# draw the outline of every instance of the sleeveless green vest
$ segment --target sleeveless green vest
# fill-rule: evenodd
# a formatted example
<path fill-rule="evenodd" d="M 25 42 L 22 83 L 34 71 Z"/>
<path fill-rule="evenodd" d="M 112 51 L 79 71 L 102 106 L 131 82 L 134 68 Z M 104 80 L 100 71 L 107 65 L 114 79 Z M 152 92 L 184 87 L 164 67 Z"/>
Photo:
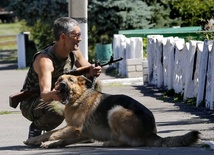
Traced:
<path fill-rule="evenodd" d="M 46 48 L 35 54 L 33 60 L 34 61 L 36 56 L 37 56 L 41 53 L 43 53 L 48 54 L 48 55 L 51 59 L 53 63 L 54 69 L 54 70 L 52 73 L 52 88 L 50 89 L 53 89 L 55 85 L 56 80 L 57 82 L 58 77 L 62 75 L 64 71 L 68 71 L 72 69 L 73 69 L 74 64 L 75 60 L 73 52 L 72 52 L 66 60 L 59 60 L 54 54 L 52 50 L 52 46 L 54 45 L 51 45 Z M 34 69 L 33 65 L 33 61 L 31 64 L 25 80 L 22 90 L 23 91 L 29 90 L 33 88 L 39 89 L 39 81 L 38 76 Z"/>

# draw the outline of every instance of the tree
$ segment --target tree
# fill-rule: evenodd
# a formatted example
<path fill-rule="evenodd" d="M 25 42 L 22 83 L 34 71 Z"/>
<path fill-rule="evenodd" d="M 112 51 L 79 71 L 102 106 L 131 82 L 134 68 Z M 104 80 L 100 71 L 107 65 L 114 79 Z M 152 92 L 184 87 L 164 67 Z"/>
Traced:
<path fill-rule="evenodd" d="M 134 29 L 150 28 L 154 26 L 150 22 L 152 13 L 151 11 L 151 7 L 150 7 L 144 2 L 140 0 L 90 0 L 89 3 L 88 13 L 89 27 L 89 48 L 91 52 L 91 55 L 94 55 L 94 45 L 97 43 L 111 43 L 113 38 L 113 34 L 117 34 L 119 30 Z"/>
<path fill-rule="evenodd" d="M 4 8 L 5 7 L 9 4 L 8 0 L 1 0 L 0 7 L 0 8 Z"/>
<path fill-rule="evenodd" d="M 168 6 L 164 6 L 163 4 L 159 3 L 155 3 L 151 6 L 153 6 L 152 12 L 153 12 L 151 20 L 151 23 L 155 24 L 154 25 L 153 29 L 154 28 L 160 28 L 176 26 L 181 25 L 182 22 L 180 18 L 171 19 L 170 16 L 170 11 L 171 11 Z"/>
<path fill-rule="evenodd" d="M 150 22 L 154 24 L 154 27 L 152 28 L 158 28 L 169 27 L 181 25 L 182 21 L 180 17 L 172 17 L 170 16 L 171 12 L 171 4 L 167 1 L 169 0 L 142 0 L 148 4 L 146 5 L 152 6 L 152 17 Z"/>
<path fill-rule="evenodd" d="M 151 17 L 152 13 L 151 11 L 151 7 L 149 7 L 143 2 L 139 0 L 116 0 L 118 1 L 112 0 L 93 0 L 89 1 L 88 15 L 89 21 L 89 33 L 97 35 L 96 42 L 103 42 L 103 38 L 105 38 L 105 41 L 111 42 L 113 35 L 114 34 L 118 33 L 119 30 L 126 29 L 133 29 L 150 28 L 154 25 L 150 24 L 150 22 Z"/>
<path fill-rule="evenodd" d="M 66 0 L 9 0 L 9 5 L 7 8 L 14 11 L 14 12 L 20 20 L 24 19 L 25 20 L 27 25 L 29 26 L 33 26 L 37 21 L 42 21 L 40 22 L 45 23 L 51 25 L 56 18 L 63 16 L 68 16 L 68 4 Z"/>
<path fill-rule="evenodd" d="M 68 4 L 66 0 L 14 0 L 9 0 L 9 4 L 7 8 L 8 10 L 12 10 L 19 20 L 25 20 L 27 26 L 29 26 L 33 40 L 34 40 L 38 48 L 41 48 L 52 42 L 53 42 L 52 26 L 55 19 L 62 16 L 68 16 Z"/>
<path fill-rule="evenodd" d="M 214 13 L 214 1 L 212 0 L 169 0 L 171 1 L 167 2 L 171 4 L 171 17 L 181 17 L 183 24 L 180 26 L 194 26 L 199 25 L 199 20 L 202 19 L 210 19 L 211 17 Z"/>

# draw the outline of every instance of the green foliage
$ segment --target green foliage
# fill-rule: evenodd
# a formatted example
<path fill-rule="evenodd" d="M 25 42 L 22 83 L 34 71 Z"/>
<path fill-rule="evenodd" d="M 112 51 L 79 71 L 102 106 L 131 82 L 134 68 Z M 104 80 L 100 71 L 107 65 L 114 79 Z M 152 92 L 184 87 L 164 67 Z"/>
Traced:
<path fill-rule="evenodd" d="M 158 28 L 169 27 L 181 25 L 182 21 L 181 22 L 181 18 L 177 17 L 173 19 L 170 18 L 170 10 L 171 12 L 169 5 L 165 5 L 162 3 L 155 3 L 152 5 L 153 7 L 152 11 L 153 13 L 151 20 L 151 23 L 155 23 L 154 27 L 152 28 Z"/>
<path fill-rule="evenodd" d="M 188 98 L 186 101 L 187 104 L 189 105 L 196 106 L 196 101 L 197 101 L 196 97 L 192 98 Z"/>
<path fill-rule="evenodd" d="M 174 101 L 176 102 L 180 102 L 185 103 L 192 106 L 196 106 L 196 98 L 189 98 L 184 101 L 183 100 L 183 96 L 184 98 L 183 93 L 175 93 L 174 89 L 169 89 L 171 90 L 165 90 L 167 91 L 163 92 L 163 98 L 170 98 Z"/>
<path fill-rule="evenodd" d="M 29 29 L 31 33 L 32 38 L 36 44 L 37 48 L 40 49 L 44 47 L 53 42 L 53 39 L 52 26 L 55 19 L 62 16 L 68 16 L 68 4 L 66 0 L 15 0 L 9 0 L 9 4 L 7 8 L 8 10 L 12 10 L 19 20 L 25 20 L 27 26 L 29 26 Z"/>
<path fill-rule="evenodd" d="M 212 31 L 201 31 L 200 33 L 199 31 L 200 39 L 201 40 L 214 40 L 214 32 Z"/>
<path fill-rule="evenodd" d="M 144 53 L 143 51 L 143 57 L 146 58 L 147 58 L 147 47 L 148 39 L 147 38 L 143 38 L 143 49 Z"/>
<path fill-rule="evenodd" d="M 175 93 L 174 89 L 171 89 L 166 91 L 162 94 L 165 96 L 170 96 L 171 97 L 175 95 Z"/>
<path fill-rule="evenodd" d="M 168 97 L 172 97 L 175 102 L 179 102 L 183 101 L 183 94 L 181 93 L 175 93 L 174 89 L 169 89 L 171 90 L 168 90 L 164 92 L 163 91 L 163 96 Z"/>
<path fill-rule="evenodd" d="M 88 11 L 89 17 L 88 15 L 89 23 L 89 34 L 91 34 L 90 39 L 95 35 L 98 37 L 94 38 L 93 42 L 101 43 L 103 42 L 103 38 L 105 38 L 105 41 L 110 42 L 112 41 L 113 34 L 117 34 L 119 30 L 123 29 L 150 28 L 154 25 L 150 25 L 151 14 L 152 16 L 151 7 L 147 6 L 144 2 L 137 0 L 116 0 L 118 1 L 112 0 L 90 0 L 89 3 Z"/>
<path fill-rule="evenodd" d="M 6 7 L 9 3 L 9 1 L 7 0 L 1 0 L 0 5 L 0 9 L 2 6 L 2 8 Z"/>
<path fill-rule="evenodd" d="M 171 16 L 177 17 L 181 17 L 183 22 L 184 23 L 180 26 L 194 26 L 199 25 L 199 20 L 202 19 L 209 19 L 214 12 L 214 1 L 212 0 L 170 0 L 171 8 Z"/>
<path fill-rule="evenodd" d="M 37 21 L 33 27 L 31 29 L 32 36 L 36 45 L 39 50 L 45 47 L 50 44 L 54 41 L 54 38 L 52 28 L 49 24 L 42 23 L 41 21 Z"/>
<path fill-rule="evenodd" d="M 52 25 L 53 21 L 57 18 L 63 16 L 68 16 L 68 4 L 66 0 L 9 0 L 9 6 L 6 8 L 13 11 L 15 11 L 14 12 L 20 20 L 25 20 L 27 25 L 32 26 L 39 20 L 40 21 L 47 24 Z"/>
<path fill-rule="evenodd" d="M 150 24 L 152 13 L 151 11 L 152 7 L 150 7 L 144 2 L 140 0 L 91 0 L 90 2 L 89 0 L 88 12 L 88 16 L 89 24 L 88 22 L 89 36 L 89 60 L 90 60 L 94 57 L 95 53 L 95 49 L 94 47 L 96 43 L 112 43 L 113 35 L 118 33 L 119 30 L 126 29 L 134 29 L 149 28 L 153 27 L 153 24 Z"/>

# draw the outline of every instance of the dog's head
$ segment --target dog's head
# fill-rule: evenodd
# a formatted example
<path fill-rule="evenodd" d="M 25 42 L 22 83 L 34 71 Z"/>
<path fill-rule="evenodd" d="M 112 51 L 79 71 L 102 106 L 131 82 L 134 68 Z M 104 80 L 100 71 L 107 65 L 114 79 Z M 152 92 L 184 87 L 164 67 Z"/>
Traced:
<path fill-rule="evenodd" d="M 62 102 L 66 104 L 67 103 L 70 101 L 75 101 L 87 88 L 87 79 L 81 76 L 65 75 L 63 75 L 59 77 L 55 84 L 55 89 L 58 90 L 61 96 Z"/>

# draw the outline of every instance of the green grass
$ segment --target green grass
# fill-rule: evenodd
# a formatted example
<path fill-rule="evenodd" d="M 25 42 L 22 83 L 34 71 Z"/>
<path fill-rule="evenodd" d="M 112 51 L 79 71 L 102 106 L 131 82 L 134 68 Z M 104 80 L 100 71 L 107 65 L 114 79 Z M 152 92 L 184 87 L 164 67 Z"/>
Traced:
<path fill-rule="evenodd" d="M 13 112 L 5 111 L 0 111 L 0 115 L 11 114 Z"/>
<path fill-rule="evenodd" d="M 17 23 L 1 23 L 0 26 L 0 36 L 7 35 L 16 35 L 20 33 L 22 28 L 22 24 L 19 22 L 15 22 Z"/>
<path fill-rule="evenodd" d="M 22 24 L 19 22 L 15 22 L 17 23 L 1 23 L 0 26 L 0 50 L 12 50 L 17 49 L 16 36 L 20 33 L 22 28 Z"/>
<path fill-rule="evenodd" d="M 14 23 L 0 23 L 0 63 L 3 62 L 16 62 L 17 60 L 17 47 L 16 38 L 17 34 L 19 34 L 23 28 L 22 24 L 20 22 L 16 22 Z"/>
<path fill-rule="evenodd" d="M 111 82 L 113 83 L 102 84 L 109 87 L 116 87 L 124 85 L 118 82 Z"/>
<path fill-rule="evenodd" d="M 0 115 L 4 115 L 13 114 L 21 114 L 21 112 L 19 111 L 0 111 Z"/>

